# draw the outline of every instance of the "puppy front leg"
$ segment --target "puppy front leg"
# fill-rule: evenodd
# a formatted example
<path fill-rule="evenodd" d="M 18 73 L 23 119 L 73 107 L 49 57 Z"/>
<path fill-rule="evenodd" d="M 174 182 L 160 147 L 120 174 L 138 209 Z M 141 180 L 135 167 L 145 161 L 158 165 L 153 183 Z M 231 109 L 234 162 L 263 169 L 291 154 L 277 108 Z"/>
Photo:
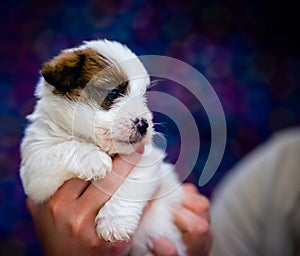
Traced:
<path fill-rule="evenodd" d="M 108 172 L 112 171 L 112 160 L 110 156 L 106 153 L 102 151 L 99 151 L 97 147 L 93 144 L 89 143 L 83 143 L 75 141 L 74 140 L 73 145 L 76 150 L 74 154 L 75 161 L 70 161 L 70 164 L 76 164 L 72 168 L 70 165 L 71 170 L 74 170 L 76 176 L 80 178 L 90 180 L 94 180 L 100 178 L 104 178 Z"/>
<path fill-rule="evenodd" d="M 124 200 L 119 198 L 113 197 L 103 206 L 99 212 L 95 220 L 97 233 L 99 237 L 107 241 L 113 242 L 118 241 L 125 241 L 129 240 L 136 230 L 145 204 L 144 202 L 132 202 Z"/>
<path fill-rule="evenodd" d="M 37 202 L 42 202 L 46 200 L 67 180 L 74 177 L 77 177 L 90 180 L 104 177 L 106 173 L 111 171 L 112 167 L 112 161 L 110 156 L 98 150 L 94 144 L 81 142 L 74 140 L 63 142 L 54 143 L 50 140 L 51 144 L 44 140 L 44 144 L 41 150 L 40 142 L 34 142 L 25 140 L 23 144 L 22 165 L 20 172 L 24 188 L 27 195 Z"/>
<path fill-rule="evenodd" d="M 157 187 L 156 181 L 154 181 L 155 184 L 145 187 L 145 184 L 132 184 L 132 180 L 125 180 L 119 188 L 111 198 L 100 210 L 95 220 L 97 233 L 102 238 L 107 241 L 112 241 L 110 242 L 118 241 L 129 240 L 136 230 L 138 226 L 145 206 L 147 202 L 151 198 Z M 134 180 L 133 183 L 137 183 Z M 132 172 L 136 171 L 134 169 Z M 128 176 L 130 177 L 132 173 Z"/>

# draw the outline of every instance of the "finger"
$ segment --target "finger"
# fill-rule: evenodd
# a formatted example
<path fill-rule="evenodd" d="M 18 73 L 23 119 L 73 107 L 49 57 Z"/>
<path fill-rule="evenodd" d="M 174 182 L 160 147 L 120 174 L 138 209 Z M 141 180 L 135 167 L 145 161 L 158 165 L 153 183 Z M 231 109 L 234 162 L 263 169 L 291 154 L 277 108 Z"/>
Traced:
<path fill-rule="evenodd" d="M 152 251 L 154 255 L 159 256 L 174 256 L 178 255 L 177 252 L 176 248 L 170 241 L 165 238 L 161 238 L 159 239 L 151 239 L 152 245 L 151 251 Z"/>
<path fill-rule="evenodd" d="M 105 178 L 92 182 L 91 184 L 84 192 L 79 199 L 83 202 L 87 202 L 89 204 L 94 204 L 97 209 L 103 206 L 106 201 L 110 198 L 119 187 L 129 173 L 141 158 L 144 148 L 145 147 L 141 146 L 133 153 L 129 155 L 116 156 L 113 162 L 113 171 L 105 176 Z"/>
<path fill-rule="evenodd" d="M 198 189 L 197 188 L 194 184 L 190 183 L 184 183 L 182 186 L 185 191 L 193 192 L 198 193 Z"/>
<path fill-rule="evenodd" d="M 62 199 L 72 200 L 78 198 L 86 189 L 90 184 L 90 181 L 80 179 L 76 178 L 75 178 L 65 181 L 63 185 L 59 187 L 59 188 L 54 195 L 54 197 L 56 197 Z"/>
<path fill-rule="evenodd" d="M 191 211 L 185 208 L 178 208 L 174 213 L 174 221 L 177 226 L 182 232 L 187 233 L 199 235 L 203 235 L 207 233 L 208 232 L 210 227 L 208 222 L 205 218 L 200 217 Z"/>
<path fill-rule="evenodd" d="M 204 196 L 198 193 L 192 192 L 188 190 L 184 190 L 184 194 L 183 198 L 182 205 L 186 208 L 206 219 L 209 220 L 210 216 L 210 203 L 208 199 Z"/>
<path fill-rule="evenodd" d="M 143 145 L 142 145 L 138 148 L 137 148 L 135 152 L 129 155 L 120 155 L 116 157 L 113 161 L 113 169 L 111 173 L 110 173 L 103 179 L 93 182 L 94 185 L 110 196 L 115 192 L 136 164 L 137 164 L 141 157 L 144 149 Z"/>
<path fill-rule="evenodd" d="M 32 216 L 35 216 L 35 213 L 37 209 L 38 205 L 36 203 L 35 204 L 33 200 L 28 197 L 26 199 L 26 204 L 29 211 Z"/>

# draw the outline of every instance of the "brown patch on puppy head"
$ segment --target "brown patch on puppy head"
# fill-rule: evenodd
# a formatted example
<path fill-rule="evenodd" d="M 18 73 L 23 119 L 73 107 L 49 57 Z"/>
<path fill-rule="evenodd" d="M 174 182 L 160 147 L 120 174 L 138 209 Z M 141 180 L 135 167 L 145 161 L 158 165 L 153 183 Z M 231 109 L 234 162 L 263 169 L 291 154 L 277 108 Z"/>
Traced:
<path fill-rule="evenodd" d="M 125 93 L 128 84 L 126 76 L 119 67 L 97 51 L 90 48 L 83 49 L 79 49 L 70 51 L 65 51 L 51 60 L 43 64 L 41 73 L 47 82 L 55 87 L 53 93 L 57 95 L 62 95 L 71 100 L 75 100 L 88 101 L 92 100 L 104 108 L 108 108 L 110 104 L 106 99 L 109 92 L 115 88 L 123 88 L 121 93 Z M 127 84 L 125 90 L 123 84 Z M 106 101 L 106 104 L 100 105 Z"/>

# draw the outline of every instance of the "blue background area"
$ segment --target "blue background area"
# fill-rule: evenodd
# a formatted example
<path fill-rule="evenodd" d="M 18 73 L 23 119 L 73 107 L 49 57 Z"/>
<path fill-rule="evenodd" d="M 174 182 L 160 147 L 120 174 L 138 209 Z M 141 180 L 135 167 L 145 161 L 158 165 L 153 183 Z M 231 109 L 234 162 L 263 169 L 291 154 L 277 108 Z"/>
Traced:
<path fill-rule="evenodd" d="M 19 158 L 19 145 L 25 125 L 25 116 L 32 111 L 35 101 L 33 97 L 34 88 L 37 81 L 41 64 L 63 49 L 76 46 L 84 40 L 103 38 L 118 40 L 126 44 L 139 55 L 164 55 L 180 59 L 198 69 L 211 83 L 219 97 L 225 112 L 228 131 L 227 144 L 223 159 L 216 175 L 201 191 L 209 196 L 218 182 L 237 161 L 257 145 L 263 142 L 274 132 L 285 127 L 299 125 L 300 117 L 300 89 L 299 28 L 300 23 L 297 6 L 290 1 L 278 4 L 273 1 L 262 1 L 246 3 L 240 1 L 207 1 L 133 1 L 64 1 L 60 0 L 30 1 L 11 1 L 1 2 L 0 15 L 0 188 L 0 255 L 35 255 L 40 253 L 32 223 L 24 203 L 24 196 L 18 176 Z M 192 105 L 191 109 L 199 125 L 201 141 L 201 153 L 194 171 L 187 180 L 197 183 L 209 148 L 210 128 L 200 104 Z M 160 130 L 165 133 L 169 142 L 168 152 L 170 161 L 174 160 L 178 150 L 178 131 L 167 118 L 156 116 L 159 122 L 167 123 Z M 188 100 L 183 92 L 180 99 L 184 102 Z M 172 88 L 168 87 L 164 91 L 172 93 Z"/>

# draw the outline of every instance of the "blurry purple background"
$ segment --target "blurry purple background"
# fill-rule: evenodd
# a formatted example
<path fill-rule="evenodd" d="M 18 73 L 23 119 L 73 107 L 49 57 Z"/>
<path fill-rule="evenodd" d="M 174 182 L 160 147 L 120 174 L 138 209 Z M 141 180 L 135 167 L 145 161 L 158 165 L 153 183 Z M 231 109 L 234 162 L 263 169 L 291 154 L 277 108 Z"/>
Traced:
<path fill-rule="evenodd" d="M 243 156 L 257 145 L 263 142 L 274 132 L 283 128 L 300 124 L 300 97 L 299 19 L 298 8 L 289 1 L 279 4 L 274 2 L 260 1 L 248 3 L 241 1 L 208 1 L 152 1 L 64 1 L 60 0 L 30 1 L 12 1 L 1 2 L 0 13 L 0 124 L 0 255 L 39 255 L 40 252 L 31 220 L 24 203 L 25 198 L 18 176 L 19 158 L 19 145 L 26 122 L 25 116 L 32 111 L 35 101 L 33 94 L 42 63 L 63 49 L 76 46 L 84 40 L 103 38 L 118 40 L 126 44 L 139 55 L 164 55 L 180 59 L 198 69 L 210 82 L 219 96 L 225 112 L 228 131 L 227 144 L 224 156 L 218 171 L 214 177 L 201 191 L 209 196 L 216 185 L 231 167 Z M 199 126 L 201 141 L 201 153 L 194 171 L 188 180 L 197 183 L 209 148 L 210 128 L 201 105 L 189 100 L 189 95 L 181 92 L 181 101 L 192 102 L 190 108 Z M 156 116 L 158 121 L 166 123 L 161 131 L 167 133 L 169 158 L 178 151 L 177 130 L 167 118 Z M 174 87 L 161 87 L 171 94 Z"/>

